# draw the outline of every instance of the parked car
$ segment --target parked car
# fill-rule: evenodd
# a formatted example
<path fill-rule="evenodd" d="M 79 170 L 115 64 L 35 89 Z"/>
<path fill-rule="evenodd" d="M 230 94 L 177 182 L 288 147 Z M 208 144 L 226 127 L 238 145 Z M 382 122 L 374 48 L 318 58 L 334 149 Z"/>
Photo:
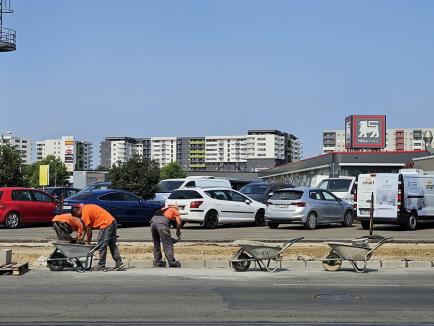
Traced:
<path fill-rule="evenodd" d="M 76 188 L 66 187 L 45 187 L 43 190 L 48 193 L 54 197 L 59 200 L 62 198 L 64 199 L 74 195 L 81 191 L 80 190 Z"/>
<path fill-rule="evenodd" d="M 97 190 L 110 189 L 112 184 L 111 182 L 99 182 L 92 184 L 81 190 L 80 192 L 83 193 L 89 192 Z"/>
<path fill-rule="evenodd" d="M 160 181 L 159 186 L 159 192 L 156 193 L 154 200 L 157 201 L 164 202 L 170 195 L 174 191 L 179 189 L 190 188 L 205 188 L 220 187 L 232 189 L 231 184 L 229 180 L 223 179 L 218 179 L 214 177 L 210 176 L 193 176 L 189 177 L 180 179 L 167 179 Z"/>
<path fill-rule="evenodd" d="M 55 198 L 49 194 L 43 191 L 29 188 L 10 187 L 0 188 L 0 224 L 3 224 L 7 228 L 17 228 L 25 224 L 47 223 L 51 221 L 55 214 L 56 206 Z"/>
<path fill-rule="evenodd" d="M 316 188 L 304 188 L 282 189 L 275 192 L 268 201 L 265 213 L 265 218 L 269 228 L 276 229 L 280 224 L 303 223 L 307 229 L 315 229 L 317 225 L 324 224 L 339 223 L 347 227 L 352 226 L 354 219 L 354 214 L 352 204 L 348 203 L 337 197 L 329 191 Z"/>
<path fill-rule="evenodd" d="M 150 220 L 156 211 L 162 207 L 162 205 L 151 201 L 147 201 L 129 192 L 121 190 L 106 189 L 104 190 L 96 190 L 88 192 L 81 192 L 73 196 L 68 198 L 64 201 L 63 210 L 64 213 L 70 212 L 73 205 L 76 204 L 95 204 L 103 208 L 112 214 L 116 219 L 119 224 L 146 224 L 150 222 Z"/>
<path fill-rule="evenodd" d="M 218 188 L 201 188 L 181 189 L 173 192 L 166 201 L 166 205 L 175 204 L 179 206 L 181 218 L 182 222 L 198 223 L 202 224 L 205 228 L 212 229 L 221 224 L 244 223 L 248 222 L 257 225 L 265 225 L 264 217 L 265 209 L 265 205 L 253 200 L 237 191 L 222 187 Z"/>
<path fill-rule="evenodd" d="M 275 183 L 257 182 L 253 182 L 246 185 L 240 189 L 240 192 L 257 201 L 265 204 L 271 195 L 277 190 L 284 188 L 293 188 L 294 186 L 287 184 Z"/>
<path fill-rule="evenodd" d="M 343 176 L 336 178 L 327 178 L 321 181 L 316 188 L 324 189 L 329 191 L 339 198 L 350 203 L 354 204 L 354 196 L 356 188 L 356 178 L 349 176 Z"/>

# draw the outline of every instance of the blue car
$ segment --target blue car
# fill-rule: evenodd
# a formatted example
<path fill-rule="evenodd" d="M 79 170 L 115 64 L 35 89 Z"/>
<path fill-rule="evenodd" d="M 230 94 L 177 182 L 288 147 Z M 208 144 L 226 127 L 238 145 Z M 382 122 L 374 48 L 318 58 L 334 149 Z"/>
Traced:
<path fill-rule="evenodd" d="M 65 199 L 62 212 L 65 213 L 69 213 L 74 204 L 95 204 L 103 208 L 112 214 L 116 219 L 119 224 L 148 224 L 156 211 L 163 207 L 163 204 L 151 201 L 147 201 L 127 191 L 110 189 L 106 189 L 102 190 L 96 190 L 84 193 L 81 192 Z"/>

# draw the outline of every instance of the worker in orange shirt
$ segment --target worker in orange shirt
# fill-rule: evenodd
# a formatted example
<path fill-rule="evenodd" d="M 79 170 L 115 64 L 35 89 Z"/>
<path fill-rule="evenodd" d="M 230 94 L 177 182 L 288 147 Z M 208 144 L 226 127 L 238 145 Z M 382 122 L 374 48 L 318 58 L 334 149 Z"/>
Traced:
<path fill-rule="evenodd" d="M 181 229 L 182 225 L 178 208 L 176 205 L 170 205 L 165 207 L 151 219 L 151 230 L 154 246 L 154 267 L 164 267 L 165 265 L 162 260 L 161 245 L 162 244 L 165 255 L 170 267 L 181 267 L 180 262 L 175 260 L 173 246 L 173 240 L 171 237 L 171 233 L 170 228 L 171 222 L 176 222 L 176 227 L 177 229 L 176 234 L 179 239 L 181 236 Z"/>
<path fill-rule="evenodd" d="M 72 242 L 78 242 L 82 240 L 84 236 L 84 229 L 83 224 L 79 218 L 75 217 L 70 214 L 62 214 L 60 215 L 56 215 L 52 220 L 53 224 L 53 228 L 55 231 L 59 239 L 60 240 Z M 76 232 L 76 237 L 74 240 L 71 235 L 74 232 Z"/>
<path fill-rule="evenodd" d="M 117 224 L 115 218 L 108 212 L 100 206 L 92 204 L 88 204 L 84 205 L 74 205 L 72 208 L 72 215 L 81 219 L 84 225 L 84 231 L 88 237 L 86 243 L 90 244 L 92 237 L 92 230 L 94 229 L 99 230 L 98 239 L 98 245 L 100 246 L 99 253 L 99 260 L 98 265 L 93 269 L 97 271 L 107 271 L 106 265 L 107 245 L 109 248 L 112 256 L 116 264 L 114 270 L 122 270 L 125 268 L 117 245 Z"/>

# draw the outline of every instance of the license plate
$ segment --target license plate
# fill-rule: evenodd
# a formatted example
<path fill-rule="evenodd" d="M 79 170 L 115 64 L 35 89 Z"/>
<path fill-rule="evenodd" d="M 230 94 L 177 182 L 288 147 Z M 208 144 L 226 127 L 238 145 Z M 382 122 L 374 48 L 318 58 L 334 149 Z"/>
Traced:
<path fill-rule="evenodd" d="M 67 206 L 63 206 L 63 209 L 68 210 L 69 210 L 73 207 L 69 205 L 65 205 Z"/>
<path fill-rule="evenodd" d="M 289 208 L 289 205 L 278 205 L 279 208 Z"/>

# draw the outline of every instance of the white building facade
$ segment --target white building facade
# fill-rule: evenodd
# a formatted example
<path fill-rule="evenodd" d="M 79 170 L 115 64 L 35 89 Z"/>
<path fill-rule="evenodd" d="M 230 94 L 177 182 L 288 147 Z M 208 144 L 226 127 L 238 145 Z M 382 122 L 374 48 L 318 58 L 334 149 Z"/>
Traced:
<path fill-rule="evenodd" d="M 75 170 L 90 170 L 93 166 L 93 147 L 91 143 L 86 141 L 76 141 L 73 136 L 64 136 L 59 139 L 50 139 L 36 142 L 36 160 L 40 161 L 50 155 L 52 155 L 61 160 L 65 165 L 69 173 Z"/>
<path fill-rule="evenodd" d="M 177 161 L 177 137 L 151 137 L 151 158 L 159 163 L 160 167 L 163 167 L 172 162 Z"/>
<path fill-rule="evenodd" d="M 32 159 L 32 142 L 31 138 L 29 138 L 14 136 L 10 133 L 6 133 L 1 135 L 0 140 L 0 145 L 7 144 L 11 144 L 9 145 L 14 146 L 19 150 L 20 154 L 23 164 L 31 164 L 33 160 Z"/>

